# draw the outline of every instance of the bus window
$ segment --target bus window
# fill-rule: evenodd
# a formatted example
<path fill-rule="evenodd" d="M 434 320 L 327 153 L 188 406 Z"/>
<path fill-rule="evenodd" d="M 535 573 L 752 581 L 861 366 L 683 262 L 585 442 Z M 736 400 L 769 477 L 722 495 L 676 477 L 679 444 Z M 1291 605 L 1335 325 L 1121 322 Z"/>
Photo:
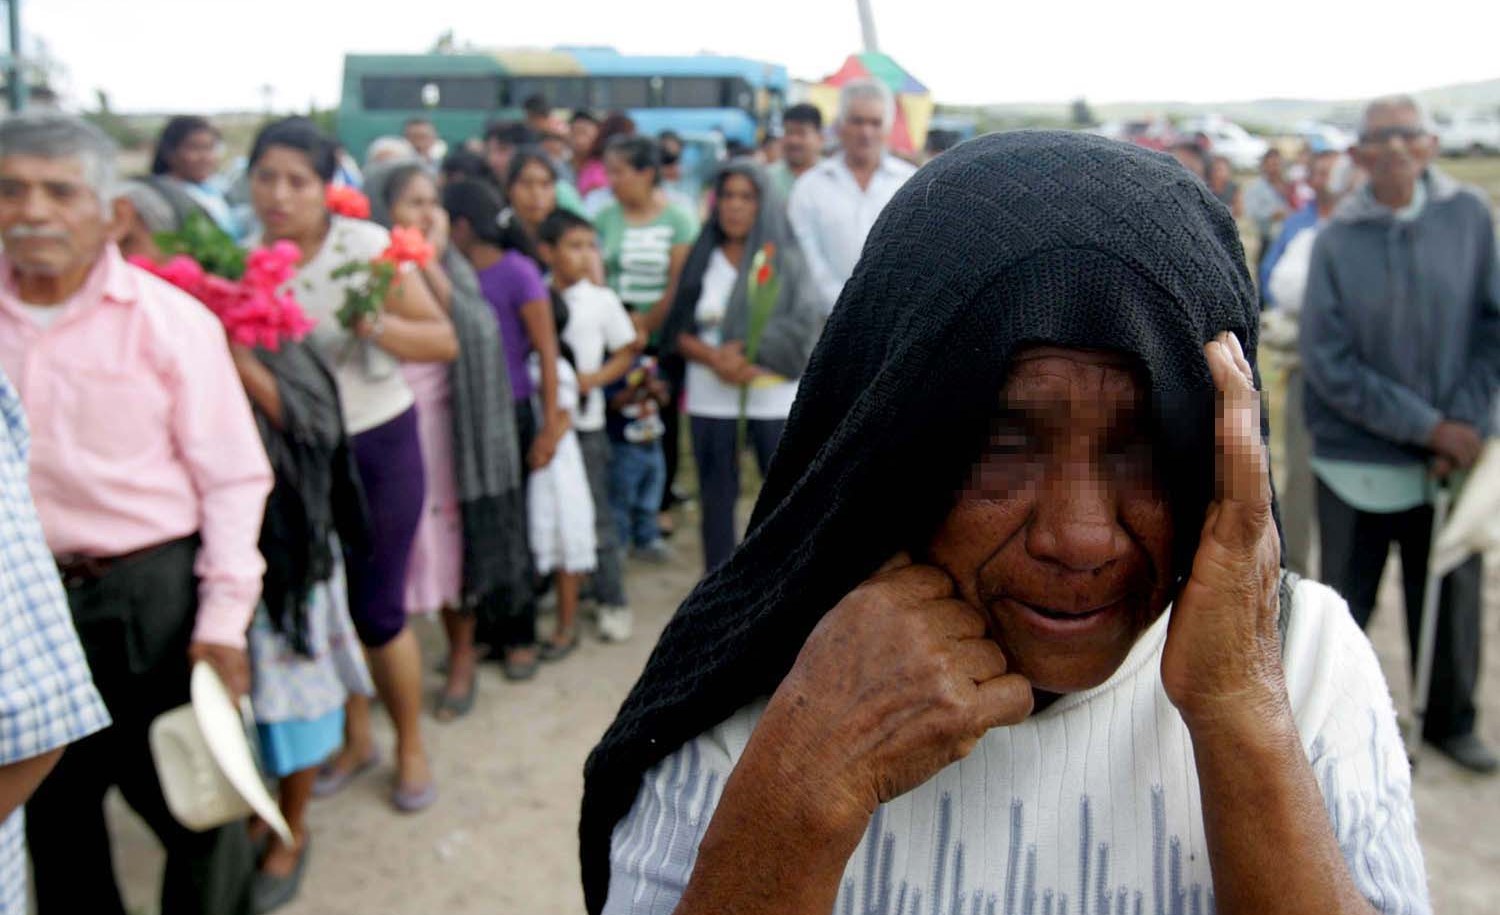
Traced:
<path fill-rule="evenodd" d="M 672 77 L 666 79 L 663 94 L 663 106 L 671 108 L 715 108 L 724 106 L 724 81 L 718 78 L 706 77 Z"/>
<path fill-rule="evenodd" d="M 499 87 L 497 78 L 489 76 L 450 76 L 440 77 L 402 76 L 365 76 L 360 81 L 362 108 L 367 111 L 384 110 L 420 110 L 430 108 L 457 110 L 489 110 L 495 106 Z"/>
<path fill-rule="evenodd" d="M 645 77 L 594 77 L 590 82 L 591 107 L 600 110 L 617 110 L 650 107 L 652 96 L 649 79 Z"/>
<path fill-rule="evenodd" d="M 544 97 L 552 108 L 577 110 L 589 107 L 587 79 L 581 77 L 512 77 L 504 80 L 501 92 L 501 107 L 520 108 L 528 98 L 539 94 Z"/>

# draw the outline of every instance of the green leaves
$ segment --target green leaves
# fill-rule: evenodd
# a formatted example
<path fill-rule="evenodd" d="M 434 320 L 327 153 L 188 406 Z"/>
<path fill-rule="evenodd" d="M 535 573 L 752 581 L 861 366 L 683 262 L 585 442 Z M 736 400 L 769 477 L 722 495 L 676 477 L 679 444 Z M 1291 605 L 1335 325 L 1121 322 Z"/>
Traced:
<path fill-rule="evenodd" d="M 189 214 L 178 231 L 157 233 L 152 237 L 165 256 L 182 254 L 193 258 L 206 272 L 232 280 L 238 280 L 244 275 L 246 253 L 230 236 L 216 225 L 206 214 L 196 212 Z"/>

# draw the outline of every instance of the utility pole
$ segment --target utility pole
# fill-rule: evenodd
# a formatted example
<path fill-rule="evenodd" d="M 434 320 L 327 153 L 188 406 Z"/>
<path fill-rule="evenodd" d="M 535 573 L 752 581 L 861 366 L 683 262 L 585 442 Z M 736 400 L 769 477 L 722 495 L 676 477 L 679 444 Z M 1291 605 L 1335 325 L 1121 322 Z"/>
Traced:
<path fill-rule="evenodd" d="M 8 54 L 5 60 L 5 69 L 8 107 L 11 112 L 19 112 L 25 108 L 27 99 L 27 90 L 22 51 L 22 36 L 20 22 L 20 0 L 5 0 L 7 10 Z"/>
<path fill-rule="evenodd" d="M 875 53 L 879 52 L 878 42 L 873 11 L 871 4 L 872 0 L 856 0 L 858 8 L 863 40 L 864 51 L 868 53 Z"/>

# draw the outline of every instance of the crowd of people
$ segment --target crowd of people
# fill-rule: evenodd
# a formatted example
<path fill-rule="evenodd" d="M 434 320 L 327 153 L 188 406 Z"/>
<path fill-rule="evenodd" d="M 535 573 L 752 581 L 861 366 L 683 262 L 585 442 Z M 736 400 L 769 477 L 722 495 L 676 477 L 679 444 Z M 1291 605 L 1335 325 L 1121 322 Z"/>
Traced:
<path fill-rule="evenodd" d="M 884 593 L 938 601 L 903 550 L 959 581 L 987 539 L 1021 486 L 1036 501 L 997 573 L 1042 604 L 1107 567 L 1142 603 L 1114 647 L 1064 663 L 1048 659 L 1036 620 L 995 622 L 1018 653 L 1000 662 L 968 652 L 980 684 L 1012 667 L 1054 694 L 1100 688 L 1140 638 L 1161 653 L 1168 572 L 1200 574 L 1182 555 L 1145 489 L 1115 492 L 1128 533 L 1077 479 L 1076 441 L 1126 437 L 1129 453 L 1212 444 L 1171 428 L 1178 389 L 1253 385 L 1254 341 L 1293 354 L 1280 525 L 1288 568 L 1321 574 L 1365 626 L 1391 543 L 1399 545 L 1414 645 L 1432 528 L 1432 480 L 1454 478 L 1478 462 L 1500 387 L 1500 276 L 1489 204 L 1436 169 L 1426 115 L 1407 97 L 1372 103 L 1353 151 L 1312 155 L 1291 170 L 1275 149 L 1242 191 L 1227 161 L 1192 143 L 1160 155 L 1046 133 L 966 144 L 922 171 L 887 149 L 895 103 L 881 83 L 846 84 L 830 131 L 813 105 L 789 107 L 779 136 L 729 157 L 704 184 L 683 173 L 684 138 L 642 135 L 624 113 L 558 112 L 534 97 L 523 117 L 448 144 L 424 118 L 372 143 L 358 164 L 310 119 L 278 119 L 259 130 L 236 181 L 221 174 L 222 137 L 205 117 L 177 116 L 162 130 L 148 174 L 119 179 L 112 143 L 82 119 L 25 112 L 0 121 L 0 411 L 3 415 L 0 649 L 0 912 L 26 912 L 22 814 L 40 913 L 122 912 L 102 798 L 116 786 L 167 848 L 163 913 L 267 913 L 295 897 L 309 859 L 308 805 L 386 764 L 371 722 L 375 697 L 394 727 L 389 803 L 415 815 L 436 801 L 415 616 L 438 618 L 448 643 L 431 719 L 451 723 L 475 708 L 479 666 L 488 656 L 515 682 L 569 658 L 586 634 L 621 643 L 635 634 L 626 568 L 670 563 L 692 456 L 705 577 L 591 763 L 583 829 L 585 886 L 594 911 L 638 912 L 610 883 L 716 912 L 744 901 L 741 877 L 684 871 L 713 819 L 704 858 L 727 863 L 759 846 L 746 824 L 786 814 L 723 782 L 754 750 L 763 713 L 789 745 L 815 736 L 790 713 L 782 676 L 821 714 L 849 684 L 812 648 L 865 637 L 895 651 L 901 628 L 860 630 L 848 601 L 879 617 Z M 153 720 L 187 701 L 190 666 L 202 661 L 251 706 L 266 777 L 274 779 L 290 842 L 260 819 L 189 831 L 169 812 L 148 743 Z M 1280 824 L 1342 873 L 1334 882 L 1394 912 L 1425 910 L 1405 779 L 1323 768 L 1318 775 L 1393 813 L 1323 821 L 1304 810 Z M 207 234 L 226 259 L 288 257 L 282 286 L 312 322 L 306 337 L 249 344 L 162 277 L 180 237 Z M 1482 571 L 1477 555 L 1444 579 L 1426 738 L 1463 767 L 1493 773 L 1498 761 L 1475 734 Z M 1348 682 L 1319 667 L 1318 706 L 1373 719 L 1304 738 L 1391 755 L 1381 677 L 1366 649 L 1345 645 Z M 931 456 L 970 447 L 959 434 L 974 385 L 1003 390 L 1007 423 L 985 454 L 1043 449 L 1062 475 L 1029 489 L 1018 466 L 985 457 L 965 485 Z M 1112 426 L 1145 391 L 1098 348 L 1120 345 L 1148 368 L 1159 439 Z M 797 897 L 852 904 L 854 883 L 791 880 L 773 861 L 748 870 Z M 417 243 L 369 310 L 350 313 L 364 266 Z M 702 784 L 661 776 L 700 763 L 718 771 L 726 815 L 687 818 Z M 1287 635 L 1303 665 L 1358 630 L 1320 621 Z M 1161 294 L 1213 303 L 1203 319 L 1142 332 Z M 769 484 L 741 551 L 742 457 L 748 448 Z M 1057 379 L 1122 396 L 1118 411 L 1036 399 Z M 917 836 L 882 834 L 877 814 L 862 871 L 866 907 L 882 840 L 918 869 Z M 1187 720 L 1169 739 L 1197 740 L 1204 700 L 1179 680 L 1167 690 Z M 1226 232 L 1242 213 L 1261 245 L 1254 286 Z M 1173 836 L 1204 829 L 1193 792 L 1171 797 Z M 1201 496 L 1190 468 L 1172 483 L 1175 512 Z M 682 852 L 651 862 L 638 853 L 668 829 Z M 945 508 L 918 497 L 1010 486 Z M 1215 865 L 1220 905 L 1250 885 Z M 1032 707 L 1012 697 L 986 721 L 1017 723 Z M 825 733 L 857 740 L 854 704 Z M 839 832 L 840 874 L 865 826 Z M 781 666 L 770 679 L 736 659 L 760 655 Z M 817 614 L 789 623 L 796 600 L 825 600 Z M 1298 599 L 1343 614 L 1333 591 Z M 1005 755 L 1006 778 L 1043 762 Z M 1062 603 L 1037 618 L 1069 632 Z M 891 525 L 938 530 L 930 546 Z M 1095 817 L 1135 801 L 1100 796 Z M 974 813 L 969 830 L 1013 829 Z M 1196 905 L 1206 857 L 1189 869 Z M 690 672 L 695 643 L 713 668 Z"/>

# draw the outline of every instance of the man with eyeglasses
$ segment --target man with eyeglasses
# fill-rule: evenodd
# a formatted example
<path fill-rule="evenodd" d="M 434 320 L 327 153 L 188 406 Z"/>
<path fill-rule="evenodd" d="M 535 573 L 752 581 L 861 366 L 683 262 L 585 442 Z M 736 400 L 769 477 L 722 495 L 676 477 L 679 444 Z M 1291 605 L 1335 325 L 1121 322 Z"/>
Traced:
<path fill-rule="evenodd" d="M 1366 108 L 1353 157 L 1368 175 L 1368 183 L 1341 205 L 1315 242 L 1303 310 L 1300 346 L 1305 376 L 1305 415 L 1312 442 L 1324 580 L 1343 594 L 1361 626 L 1369 620 L 1391 542 L 1400 546 L 1408 631 L 1415 648 L 1432 535 L 1434 482 L 1454 477 L 1474 464 L 1491 429 L 1495 392 L 1500 385 L 1500 276 L 1490 207 L 1481 192 L 1461 186 L 1429 164 L 1436 146 L 1424 111 L 1410 96 L 1379 98 Z M 1476 736 L 1474 694 L 1480 668 L 1482 560 L 1474 555 L 1442 582 L 1432 683 L 1423 737 L 1461 766 L 1476 773 L 1496 772 L 1500 759 Z"/>

